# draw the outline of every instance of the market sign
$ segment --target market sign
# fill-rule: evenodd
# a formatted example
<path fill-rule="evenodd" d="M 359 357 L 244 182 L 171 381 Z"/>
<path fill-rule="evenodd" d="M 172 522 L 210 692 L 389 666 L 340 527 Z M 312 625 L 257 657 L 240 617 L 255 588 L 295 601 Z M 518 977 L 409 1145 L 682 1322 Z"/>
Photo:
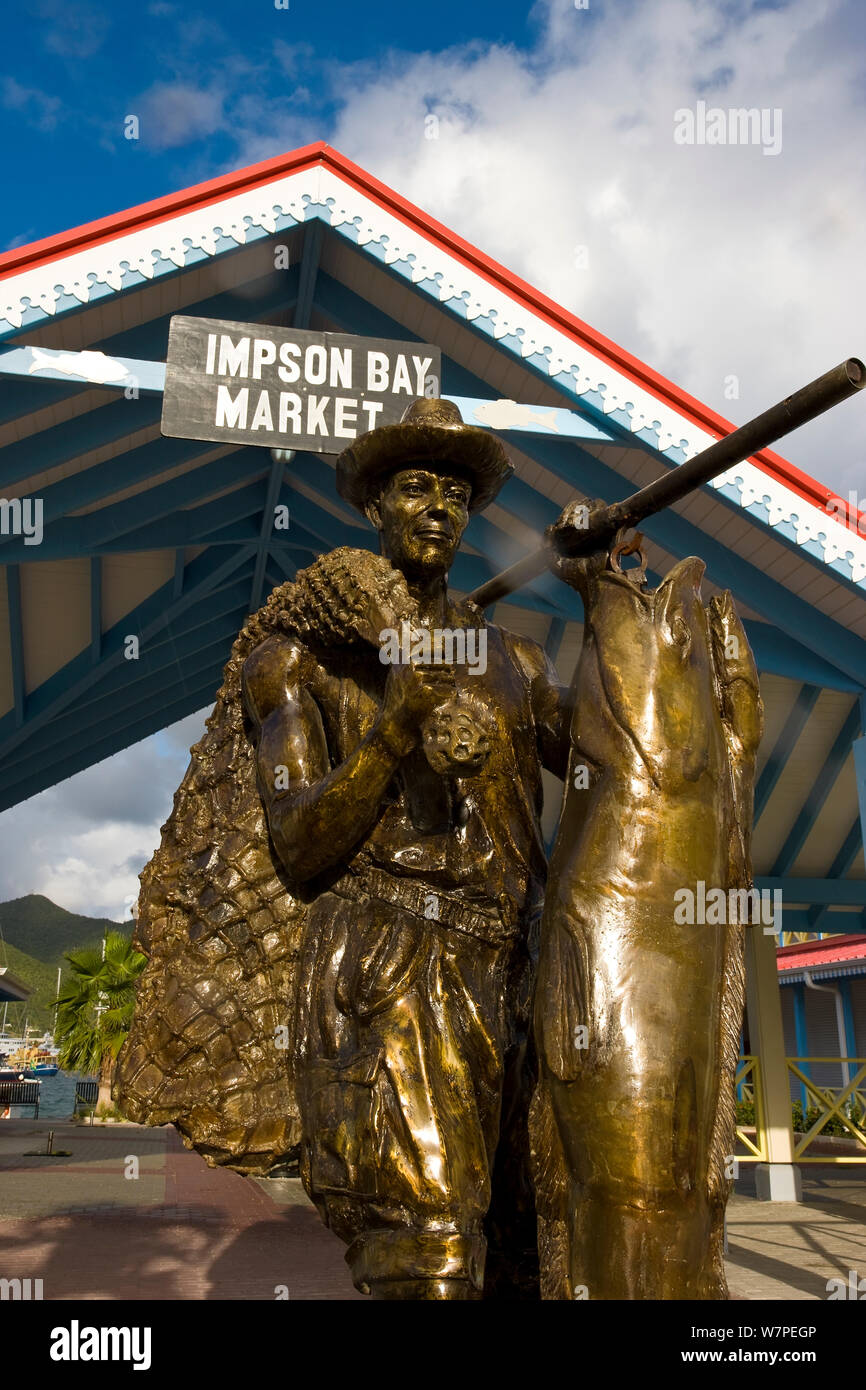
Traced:
<path fill-rule="evenodd" d="M 171 318 L 161 427 L 163 435 L 228 443 L 247 444 L 339 454 L 355 437 L 379 426 L 398 422 L 414 398 L 441 395 L 441 350 L 431 345 L 177 315 Z"/>

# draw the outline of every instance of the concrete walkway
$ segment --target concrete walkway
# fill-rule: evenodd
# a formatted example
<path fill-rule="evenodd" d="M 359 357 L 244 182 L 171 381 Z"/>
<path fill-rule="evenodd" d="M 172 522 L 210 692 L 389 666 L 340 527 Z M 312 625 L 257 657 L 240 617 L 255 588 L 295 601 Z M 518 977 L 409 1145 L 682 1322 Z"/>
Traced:
<path fill-rule="evenodd" d="M 866 1279 L 866 1165 L 801 1165 L 803 1203 L 770 1203 L 757 1201 L 754 1194 L 754 1165 L 743 1164 L 727 1211 L 728 1277 L 732 1297 L 753 1300 L 776 1299 L 797 1300 L 828 1299 L 827 1280 L 840 1277 L 847 1282 L 851 1269 Z"/>
<path fill-rule="evenodd" d="M 283 1288 L 292 1300 L 334 1300 L 362 1298 L 352 1287 L 340 1242 L 323 1227 L 296 1179 L 249 1180 L 227 1171 L 210 1169 L 198 1155 L 184 1149 L 173 1128 L 150 1129 L 134 1125 L 88 1126 L 45 1120 L 18 1119 L 0 1122 L 0 1278 L 42 1278 L 44 1299 L 274 1299 Z M 729 1279 L 732 1296 L 740 1300 L 827 1298 L 827 1280 L 855 1270 L 866 1277 L 866 1171 L 862 1168 L 805 1167 L 803 1205 L 758 1203 L 754 1196 L 753 1172 L 745 1165 L 728 1209 Z M 55 1130 L 54 1148 L 71 1150 L 69 1158 L 24 1157 L 26 1149 L 44 1149 L 49 1128 Z"/>

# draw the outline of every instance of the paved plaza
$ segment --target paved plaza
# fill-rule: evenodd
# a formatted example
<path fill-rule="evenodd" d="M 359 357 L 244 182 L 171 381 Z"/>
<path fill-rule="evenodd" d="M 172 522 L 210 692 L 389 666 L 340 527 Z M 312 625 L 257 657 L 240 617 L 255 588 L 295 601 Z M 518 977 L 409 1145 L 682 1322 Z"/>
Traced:
<path fill-rule="evenodd" d="M 759 1203 L 754 1196 L 754 1166 L 741 1163 L 741 1173 L 727 1209 L 728 1250 L 727 1269 L 731 1297 L 751 1300 L 778 1299 L 794 1300 L 827 1299 L 827 1280 L 841 1277 L 847 1282 L 851 1269 L 866 1277 L 866 1165 L 801 1165 L 803 1203 Z"/>
<path fill-rule="evenodd" d="M 292 1300 L 361 1299 L 352 1286 L 340 1242 L 323 1227 L 297 1179 L 249 1180 L 224 1170 L 211 1170 L 198 1155 L 184 1149 L 173 1127 L 153 1129 L 127 1124 L 106 1126 L 17 1119 L 0 1124 L 0 1278 L 42 1278 L 45 1299 L 273 1299 L 284 1289 Z M 803 1204 L 768 1204 L 755 1201 L 753 1173 L 746 1166 L 728 1209 L 728 1270 L 732 1297 L 746 1300 L 827 1298 L 827 1280 L 855 1270 L 866 1276 L 866 1172 L 863 1167 L 805 1167 Z M 54 1148 L 70 1150 L 69 1158 L 25 1157 L 25 1150 L 44 1149 L 50 1129 L 54 1130 Z"/>

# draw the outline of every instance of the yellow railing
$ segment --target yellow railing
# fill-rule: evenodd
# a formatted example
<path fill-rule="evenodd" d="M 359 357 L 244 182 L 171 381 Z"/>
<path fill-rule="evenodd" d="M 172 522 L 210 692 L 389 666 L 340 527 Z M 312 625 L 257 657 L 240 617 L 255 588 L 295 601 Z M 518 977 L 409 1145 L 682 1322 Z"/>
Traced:
<path fill-rule="evenodd" d="M 866 1058 L 806 1057 L 787 1059 L 787 1068 L 813 1098 L 820 1115 L 796 1145 L 794 1152 L 795 1161 L 801 1162 L 866 1163 L 866 1134 L 863 1127 L 863 1116 L 866 1111 Z M 805 1152 L 814 1139 L 827 1136 L 822 1134 L 824 1127 L 832 1117 L 836 1117 L 848 1133 L 841 1137 L 848 1138 L 849 1134 L 863 1150 L 862 1155 L 812 1155 L 804 1157 Z M 831 1063 L 840 1067 L 848 1065 L 849 1083 L 838 1088 L 820 1087 L 805 1074 L 798 1063 L 807 1065 Z M 860 1111 L 860 1123 L 856 1123 L 843 1108 L 853 1101 Z"/>
<path fill-rule="evenodd" d="M 786 1058 L 788 1071 L 807 1092 L 819 1114 L 808 1131 L 794 1139 L 794 1161 L 799 1163 L 842 1164 L 866 1164 L 866 1058 L 812 1057 Z M 737 1098 L 754 1104 L 755 1127 L 737 1124 L 736 1138 L 748 1152 L 737 1154 L 739 1162 L 766 1162 L 768 1157 L 766 1113 L 760 1063 L 757 1055 L 740 1056 L 736 1077 Z M 847 1131 L 843 1138 L 853 1140 L 862 1150 L 862 1154 L 836 1153 L 805 1153 L 816 1139 L 829 1138 L 824 1132 L 825 1126 L 835 1116 Z M 838 1087 L 819 1086 L 801 1069 L 811 1064 L 831 1064 L 839 1067 L 848 1066 L 849 1082 Z M 860 1120 L 853 1120 L 845 1108 L 852 1102 L 860 1109 Z"/>
<path fill-rule="evenodd" d="M 737 1155 L 740 1162 L 755 1162 L 767 1160 L 765 1111 L 764 1107 L 759 1060 L 757 1056 L 749 1055 L 739 1058 L 735 1082 L 737 1097 L 754 1104 L 755 1116 L 755 1131 L 754 1140 L 739 1123 L 736 1129 L 736 1138 L 749 1150 L 747 1154 Z"/>

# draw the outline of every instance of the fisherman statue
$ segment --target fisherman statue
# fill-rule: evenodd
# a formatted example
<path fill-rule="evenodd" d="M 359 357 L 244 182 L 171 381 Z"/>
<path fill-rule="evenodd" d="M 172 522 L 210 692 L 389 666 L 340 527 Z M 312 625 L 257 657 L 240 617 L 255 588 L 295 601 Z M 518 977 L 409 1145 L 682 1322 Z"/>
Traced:
<path fill-rule="evenodd" d="M 698 561 L 652 594 L 641 571 L 622 571 L 623 542 L 576 561 L 561 558 L 572 508 L 548 534 L 550 568 L 584 595 L 585 652 L 570 694 L 537 643 L 487 622 L 480 606 L 448 596 L 447 577 L 470 516 L 490 503 L 513 471 L 501 443 L 442 399 L 411 404 L 402 421 L 362 435 L 337 460 L 337 489 L 378 531 L 380 553 L 337 549 L 277 589 L 237 637 L 206 733 L 195 749 L 157 852 L 143 874 L 136 942 L 149 957 L 116 1092 L 133 1119 L 173 1123 L 210 1162 L 259 1173 L 299 1156 L 303 1184 L 327 1225 L 344 1241 L 355 1286 L 379 1299 L 462 1299 L 538 1297 L 537 1187 L 544 1297 L 640 1297 L 726 1297 L 718 1243 L 727 1184 L 717 1165 L 733 1144 L 731 1057 L 742 1007 L 741 937 L 668 934 L 675 886 L 694 870 L 727 884 L 749 882 L 747 834 L 728 852 L 737 826 L 749 821 L 759 699 L 748 644 L 725 599 L 708 620 L 697 595 Z M 553 867 L 535 1009 L 541 1076 L 532 1039 L 533 985 L 547 869 L 540 825 L 543 767 L 569 782 Z M 676 1249 L 666 1294 L 663 1257 L 645 1253 L 656 1236 Z M 605 1255 L 605 1223 L 614 1234 L 615 1256 Z M 737 656 L 725 656 L 724 636 L 737 637 Z"/>

